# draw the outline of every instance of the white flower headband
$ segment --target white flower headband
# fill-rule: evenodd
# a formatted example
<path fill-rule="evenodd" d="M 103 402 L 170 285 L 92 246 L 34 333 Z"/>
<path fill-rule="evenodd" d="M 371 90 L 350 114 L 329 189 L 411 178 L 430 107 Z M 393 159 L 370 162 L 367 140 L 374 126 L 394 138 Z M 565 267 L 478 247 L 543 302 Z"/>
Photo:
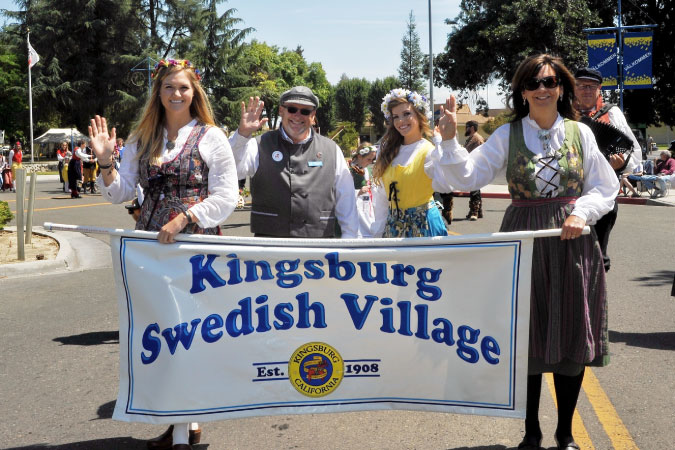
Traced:
<path fill-rule="evenodd" d="M 426 97 L 416 92 L 401 88 L 397 88 L 392 90 L 384 96 L 381 106 L 381 110 L 387 120 L 391 120 L 391 114 L 389 110 L 389 104 L 392 99 L 398 98 L 407 100 L 409 102 L 424 115 L 429 119 L 430 113 L 430 109 L 428 101 Z"/>

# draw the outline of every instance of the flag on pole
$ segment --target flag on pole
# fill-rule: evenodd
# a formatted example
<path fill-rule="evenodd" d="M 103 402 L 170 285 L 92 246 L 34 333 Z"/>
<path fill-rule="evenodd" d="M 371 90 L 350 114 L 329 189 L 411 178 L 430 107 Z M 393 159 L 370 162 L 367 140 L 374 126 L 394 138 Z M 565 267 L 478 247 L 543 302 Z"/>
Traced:
<path fill-rule="evenodd" d="M 39 60 L 39 56 L 32 46 L 28 39 L 28 60 L 29 68 L 32 68 Z"/>

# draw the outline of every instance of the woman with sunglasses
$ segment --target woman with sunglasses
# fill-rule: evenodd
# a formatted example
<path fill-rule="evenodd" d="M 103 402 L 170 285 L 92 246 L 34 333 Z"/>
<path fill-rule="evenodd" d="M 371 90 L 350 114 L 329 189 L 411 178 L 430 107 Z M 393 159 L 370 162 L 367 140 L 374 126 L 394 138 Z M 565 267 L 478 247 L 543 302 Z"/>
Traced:
<path fill-rule="evenodd" d="M 602 255 L 595 235 L 581 235 L 584 225 L 593 223 L 611 209 L 619 186 L 614 172 L 597 147 L 593 134 L 586 125 L 576 122 L 577 115 L 573 106 L 575 79 L 559 58 L 541 54 L 526 59 L 520 64 L 512 80 L 509 99 L 513 113 L 511 122 L 497 129 L 487 141 L 469 154 L 458 143 L 456 137 L 456 107 L 454 97 L 448 98 L 439 123 L 443 160 L 453 163 L 447 173 L 449 183 L 462 190 L 475 190 L 489 184 L 504 167 L 513 204 L 506 209 L 500 231 L 536 230 L 562 228 L 561 238 L 535 238 L 532 261 L 529 354 L 525 436 L 518 449 L 541 449 L 542 435 L 538 418 L 542 373 L 552 372 L 558 405 L 558 422 L 554 437 L 559 449 L 579 449 L 572 436 L 572 420 L 586 366 L 605 366 L 608 362 L 607 299 Z"/>
<path fill-rule="evenodd" d="M 200 73 L 188 60 L 161 60 L 152 71 L 152 90 L 140 118 L 132 132 L 118 172 L 113 157 L 116 140 L 115 128 L 109 133 L 105 118 L 97 116 L 90 121 L 89 132 L 92 149 L 99 161 L 101 172 L 97 180 L 103 196 L 113 203 L 121 203 L 136 198 L 136 188 L 139 183 L 145 194 L 135 229 L 158 232 L 157 240 L 164 244 L 174 243 L 177 233 L 196 234 L 220 234 L 219 226 L 234 211 L 238 195 L 238 183 L 233 155 L 228 139 L 215 123 L 211 107 L 200 82 Z M 160 436 L 147 442 L 148 450 L 169 449 L 180 450 L 191 449 L 190 445 L 200 441 L 201 433 L 196 424 L 176 423 Z"/>
<path fill-rule="evenodd" d="M 371 237 L 370 230 L 373 220 L 373 210 L 371 186 L 372 170 L 372 164 L 376 156 L 377 148 L 368 142 L 363 142 L 352 155 L 352 159 L 349 165 L 349 170 L 353 177 L 356 196 L 356 206 L 359 218 L 359 229 L 358 233 L 359 237 Z"/>
<path fill-rule="evenodd" d="M 403 89 L 394 89 L 384 97 L 381 108 L 388 122 L 387 130 L 381 141 L 380 149 L 373 171 L 374 186 L 373 193 L 375 219 L 371 228 L 372 235 L 376 237 L 402 237 L 447 236 L 447 229 L 440 212 L 433 198 L 433 192 L 450 192 L 453 188 L 445 184 L 441 166 L 437 164 L 439 155 L 430 141 L 432 134 L 427 116 L 429 112 L 429 105 L 426 98 L 418 93 Z"/>

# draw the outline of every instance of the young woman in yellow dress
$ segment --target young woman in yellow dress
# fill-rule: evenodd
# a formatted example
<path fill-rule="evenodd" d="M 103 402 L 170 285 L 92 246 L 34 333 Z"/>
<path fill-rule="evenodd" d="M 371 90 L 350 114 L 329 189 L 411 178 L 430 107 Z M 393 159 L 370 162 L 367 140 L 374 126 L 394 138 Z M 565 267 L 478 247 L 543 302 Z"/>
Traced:
<path fill-rule="evenodd" d="M 387 130 L 381 142 L 380 149 L 373 171 L 373 199 L 375 219 L 371 228 L 373 237 L 402 237 L 447 236 L 447 228 L 433 197 L 433 192 L 450 192 L 453 188 L 447 184 L 443 175 L 443 169 L 439 163 L 440 154 L 430 141 L 432 134 L 427 116 L 429 112 L 429 105 L 425 97 L 415 92 L 404 89 L 394 89 L 383 98 L 382 110 L 388 122 Z"/>

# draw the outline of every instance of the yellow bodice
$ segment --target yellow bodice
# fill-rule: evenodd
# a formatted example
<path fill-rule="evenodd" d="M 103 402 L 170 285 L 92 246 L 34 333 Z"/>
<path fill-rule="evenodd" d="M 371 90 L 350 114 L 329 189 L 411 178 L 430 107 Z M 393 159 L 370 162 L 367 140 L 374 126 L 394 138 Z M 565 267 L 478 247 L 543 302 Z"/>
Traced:
<path fill-rule="evenodd" d="M 395 165 L 391 165 L 383 172 L 382 181 L 386 190 L 388 198 L 392 199 L 390 203 L 390 208 L 396 208 L 392 197 L 390 197 L 390 186 L 393 181 L 396 181 L 396 188 L 398 191 L 398 205 L 401 210 L 419 206 L 428 203 L 433 197 L 432 179 L 428 177 L 424 171 L 424 166 L 427 153 L 435 148 L 431 142 L 424 140 L 423 144 L 416 150 L 411 162 L 408 166 Z"/>

